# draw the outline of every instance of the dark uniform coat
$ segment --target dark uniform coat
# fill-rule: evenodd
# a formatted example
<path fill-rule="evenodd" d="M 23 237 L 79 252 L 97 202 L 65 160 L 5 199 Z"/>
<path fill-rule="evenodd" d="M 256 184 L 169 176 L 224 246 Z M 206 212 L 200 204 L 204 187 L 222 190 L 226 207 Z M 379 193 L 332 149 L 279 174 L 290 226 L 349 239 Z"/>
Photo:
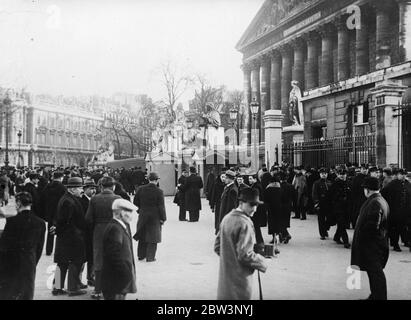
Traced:
<path fill-rule="evenodd" d="M 103 295 L 109 295 L 135 293 L 137 292 L 136 283 L 136 276 L 132 242 L 131 236 L 125 228 L 117 220 L 112 219 L 107 226 L 103 236 L 103 264 L 101 280 Z"/>
<path fill-rule="evenodd" d="M 91 225 L 87 223 L 86 228 L 85 239 L 86 259 L 88 261 L 92 261 L 93 259 L 93 229 Z M 84 193 L 80 199 L 81 204 L 83 208 L 84 216 L 86 216 L 90 200 L 89 199 Z"/>
<path fill-rule="evenodd" d="M 387 225 L 387 218 L 389 214 L 389 206 L 381 194 L 372 194 L 361 207 L 354 234 L 352 244 L 351 265 L 360 267 L 360 269 L 364 271 L 376 265 L 384 268 L 388 260 L 389 252 Z"/>
<path fill-rule="evenodd" d="M 203 187 L 203 182 L 201 177 L 195 174 L 191 174 L 186 180 L 184 187 L 185 195 L 185 206 L 187 211 L 198 211 L 202 209 L 201 206 L 201 198 L 200 191 Z"/>
<path fill-rule="evenodd" d="M 27 210 L 19 213 L 16 216 L 8 218 L 4 230 L 0 239 L 0 300 L 21 300 L 29 300 L 33 299 L 35 285 L 36 267 L 41 256 L 44 243 L 46 226 L 44 221 Z"/>
<path fill-rule="evenodd" d="M 113 202 L 117 199 L 121 199 L 121 197 L 115 194 L 110 190 L 105 190 L 100 193 L 92 197 L 90 201 L 88 209 L 86 215 L 86 220 L 88 224 L 93 230 L 93 265 L 96 271 L 101 271 L 103 260 L 102 250 L 103 242 L 103 237 L 105 229 L 107 225 L 113 218 L 112 207 Z"/>
<path fill-rule="evenodd" d="M 67 192 L 60 200 L 58 204 L 56 219 L 56 245 L 54 258 L 54 262 L 60 264 L 68 264 L 71 262 L 78 264 L 85 262 L 85 239 L 86 223 L 82 206 L 79 198 L 76 197 Z"/>
<path fill-rule="evenodd" d="M 139 213 L 136 232 L 133 238 L 137 241 L 141 240 L 148 243 L 161 243 L 161 229 L 162 227 L 160 221 L 166 221 L 166 214 L 164 200 L 164 194 L 162 190 L 150 182 L 149 184 L 142 186 L 138 189 L 134 199 L 134 203 L 138 208 L 138 215 Z"/>
<path fill-rule="evenodd" d="M 359 214 L 359 212 L 364 202 L 367 200 L 364 194 L 362 186 L 367 176 L 367 175 L 359 173 L 358 175 L 354 177 L 352 184 L 352 206 L 351 219 L 354 223 L 356 221 Z"/>
<path fill-rule="evenodd" d="M 226 186 L 221 197 L 221 202 L 219 212 L 219 226 L 225 215 L 227 215 L 232 210 L 237 208 L 238 204 L 238 189 L 234 182 L 228 186 L 226 184 Z"/>
<path fill-rule="evenodd" d="M 388 203 L 390 208 L 390 212 L 389 223 L 393 225 L 405 225 L 408 217 L 411 211 L 411 187 L 410 183 L 406 180 L 402 181 L 396 179 L 389 183 L 384 189 L 380 190 L 382 195 Z"/>
<path fill-rule="evenodd" d="M 173 202 L 177 204 L 177 205 L 181 207 L 182 205 L 184 208 L 185 204 L 185 187 L 186 177 L 183 175 L 181 175 L 178 180 L 178 184 L 181 185 L 177 187 L 177 191 Z"/>
<path fill-rule="evenodd" d="M 339 223 L 346 228 L 349 226 L 350 211 L 351 197 L 351 189 L 347 181 L 342 180 L 337 178 L 332 184 L 329 191 L 330 211 L 327 217 L 328 224 L 331 226 Z"/>
<path fill-rule="evenodd" d="M 327 179 L 321 179 L 321 178 L 314 182 L 312 190 L 312 196 L 313 202 L 316 207 L 321 212 L 318 212 L 326 217 L 330 209 L 329 196 L 329 191 L 331 187 L 332 183 Z"/>

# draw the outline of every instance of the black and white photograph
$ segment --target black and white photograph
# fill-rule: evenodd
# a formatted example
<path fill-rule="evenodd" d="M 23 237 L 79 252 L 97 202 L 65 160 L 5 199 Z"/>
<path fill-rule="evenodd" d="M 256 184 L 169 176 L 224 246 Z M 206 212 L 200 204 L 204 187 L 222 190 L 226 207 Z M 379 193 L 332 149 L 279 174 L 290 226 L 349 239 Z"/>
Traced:
<path fill-rule="evenodd" d="M 255 317 L 262 314 L 261 301 L 318 300 L 326 301 L 411 300 L 411 0 L 0 0 L 0 172 L 0 300 L 34 300 L 75 301 L 134 300 L 135 305 L 150 301 L 153 318 L 209 316 Z"/>

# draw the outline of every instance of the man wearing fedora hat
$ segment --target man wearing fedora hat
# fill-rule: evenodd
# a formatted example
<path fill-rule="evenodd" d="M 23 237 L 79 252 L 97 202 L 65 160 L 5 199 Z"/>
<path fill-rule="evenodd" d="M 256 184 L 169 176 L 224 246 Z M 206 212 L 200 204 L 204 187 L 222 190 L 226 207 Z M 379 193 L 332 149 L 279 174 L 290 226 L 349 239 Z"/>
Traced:
<path fill-rule="evenodd" d="M 255 270 L 265 272 L 267 268 L 264 256 L 254 252 L 254 248 L 256 243 L 253 223 L 251 219 L 256 210 L 258 205 L 262 203 L 259 200 L 259 194 L 257 189 L 246 188 L 240 193 L 239 200 L 239 206 L 224 217 L 221 223 L 215 242 L 214 250 L 220 258 L 217 299 L 222 300 L 250 300 L 252 296 L 253 287 L 253 274 Z"/>
<path fill-rule="evenodd" d="M 81 267 L 85 260 L 85 239 L 86 223 L 83 208 L 81 204 L 80 199 L 83 193 L 83 183 L 82 178 L 76 177 L 72 177 L 68 179 L 67 187 L 67 191 L 60 200 L 57 207 L 56 224 L 56 246 L 54 258 L 54 262 L 57 263 L 58 271 L 55 276 L 55 287 L 52 291 L 53 295 L 57 295 L 66 293 L 63 289 L 67 270 L 68 272 L 68 290 L 69 296 L 83 295 L 87 292 L 81 289 L 79 283 Z"/>
<path fill-rule="evenodd" d="M 103 262 L 103 238 L 104 232 L 108 224 L 111 220 L 113 216 L 112 211 L 112 205 L 115 199 L 121 199 L 121 197 L 114 194 L 115 180 L 111 177 L 103 176 L 96 185 L 101 185 L 101 192 L 92 197 L 90 200 L 86 216 L 86 220 L 89 228 L 93 229 L 93 262 L 95 281 L 95 288 L 91 298 L 99 300 L 103 297 L 101 289 L 101 274 Z"/>
<path fill-rule="evenodd" d="M 154 262 L 157 249 L 157 244 L 161 242 L 162 226 L 166 220 L 166 214 L 164 200 L 164 193 L 157 185 L 160 178 L 157 173 L 151 171 L 148 176 L 149 184 L 141 186 L 137 191 L 133 201 L 135 206 L 137 206 L 139 215 L 138 219 L 136 232 L 133 237 L 138 243 L 137 255 L 139 260 L 146 259 L 147 262 Z"/>
<path fill-rule="evenodd" d="M 367 177 L 363 185 L 365 195 L 367 199 L 365 203 L 361 207 L 353 237 L 351 257 L 351 265 L 359 267 L 363 271 L 367 272 L 370 284 L 371 294 L 369 299 L 376 300 L 387 300 L 387 288 L 385 276 L 383 270 L 388 260 L 389 252 L 389 248 L 387 232 L 387 220 L 389 213 L 389 208 L 388 204 L 379 192 L 380 187 L 378 178 L 374 177 Z"/>
<path fill-rule="evenodd" d="M 222 194 L 219 212 L 219 225 L 226 214 L 228 214 L 232 210 L 237 207 L 238 203 L 238 189 L 234 182 L 235 180 L 235 173 L 231 170 L 227 170 L 225 174 L 225 183 L 226 185 Z"/>

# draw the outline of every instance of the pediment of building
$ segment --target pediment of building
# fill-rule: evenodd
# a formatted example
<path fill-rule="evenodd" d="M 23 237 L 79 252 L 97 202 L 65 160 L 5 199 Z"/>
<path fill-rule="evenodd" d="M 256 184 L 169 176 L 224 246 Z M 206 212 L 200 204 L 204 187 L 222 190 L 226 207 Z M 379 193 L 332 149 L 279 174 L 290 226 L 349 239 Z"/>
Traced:
<path fill-rule="evenodd" d="M 319 0 L 266 0 L 242 36 L 236 47 L 238 50 L 258 39 L 273 30 L 277 28 L 277 26 L 291 16 L 309 6 Z"/>

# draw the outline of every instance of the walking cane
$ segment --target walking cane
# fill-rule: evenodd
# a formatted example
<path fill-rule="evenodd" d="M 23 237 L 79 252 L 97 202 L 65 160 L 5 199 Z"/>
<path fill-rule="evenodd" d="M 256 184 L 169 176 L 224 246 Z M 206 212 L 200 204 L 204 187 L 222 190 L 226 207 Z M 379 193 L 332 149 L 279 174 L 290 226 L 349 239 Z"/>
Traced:
<path fill-rule="evenodd" d="M 262 288 L 261 283 L 260 275 L 260 271 L 258 269 L 258 275 L 259 291 L 259 300 L 263 300 Z"/>

